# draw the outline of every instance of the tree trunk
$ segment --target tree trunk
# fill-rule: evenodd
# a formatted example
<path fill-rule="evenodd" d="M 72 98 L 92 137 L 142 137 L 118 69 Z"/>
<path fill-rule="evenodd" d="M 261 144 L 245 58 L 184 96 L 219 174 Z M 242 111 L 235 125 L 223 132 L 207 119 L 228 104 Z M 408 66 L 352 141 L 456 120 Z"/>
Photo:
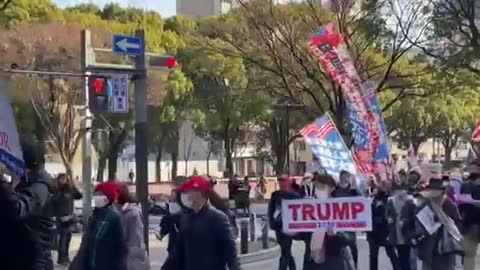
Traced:
<path fill-rule="evenodd" d="M 207 175 L 210 175 L 210 172 L 209 163 L 212 151 L 211 146 L 212 143 L 210 141 L 209 146 L 206 158 L 206 165 Z"/>
<path fill-rule="evenodd" d="M 157 153 L 157 156 L 155 161 L 155 165 L 156 181 L 157 183 L 161 182 L 161 163 L 162 155 L 161 153 Z"/>
<path fill-rule="evenodd" d="M 172 181 L 175 181 L 176 177 L 177 179 L 178 162 L 178 151 L 175 151 L 171 153 L 171 157 L 172 165 L 171 171 Z"/>
<path fill-rule="evenodd" d="M 418 152 L 419 148 L 424 141 L 422 140 L 412 140 L 412 146 L 416 156 L 417 154 L 418 156 Z"/>
<path fill-rule="evenodd" d="M 104 153 L 99 153 L 100 155 L 97 172 L 96 178 L 97 182 L 104 182 L 104 171 L 106 167 L 107 160 Z"/>
<path fill-rule="evenodd" d="M 108 181 L 116 181 L 117 165 L 118 156 L 118 152 L 113 149 L 112 149 L 109 154 L 108 159 Z"/>
<path fill-rule="evenodd" d="M 161 163 L 163 151 L 163 138 L 162 138 L 159 143 L 158 145 L 156 158 L 155 165 L 156 178 L 156 182 L 161 182 Z"/>
<path fill-rule="evenodd" d="M 233 174 L 233 166 L 231 140 L 228 138 L 227 137 L 224 141 L 225 145 L 225 156 L 226 168 L 226 172 L 225 177 L 231 177 Z"/>
<path fill-rule="evenodd" d="M 453 149 L 454 148 L 450 145 L 446 146 L 444 144 L 444 150 L 445 160 L 444 167 L 446 168 L 450 168 L 451 160 L 451 156 Z"/>

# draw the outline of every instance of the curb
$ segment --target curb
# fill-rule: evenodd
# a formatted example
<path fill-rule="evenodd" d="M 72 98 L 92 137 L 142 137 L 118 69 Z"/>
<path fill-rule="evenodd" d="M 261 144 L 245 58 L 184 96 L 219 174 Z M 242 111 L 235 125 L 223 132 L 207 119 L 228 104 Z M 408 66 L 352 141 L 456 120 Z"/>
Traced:
<path fill-rule="evenodd" d="M 239 261 L 241 265 L 254 263 L 271 259 L 276 258 L 278 258 L 280 254 L 280 249 L 278 244 L 274 244 L 276 245 L 274 247 L 252 253 L 242 254 L 244 255 L 238 255 Z M 268 240 L 272 240 L 274 239 L 270 239 Z"/>

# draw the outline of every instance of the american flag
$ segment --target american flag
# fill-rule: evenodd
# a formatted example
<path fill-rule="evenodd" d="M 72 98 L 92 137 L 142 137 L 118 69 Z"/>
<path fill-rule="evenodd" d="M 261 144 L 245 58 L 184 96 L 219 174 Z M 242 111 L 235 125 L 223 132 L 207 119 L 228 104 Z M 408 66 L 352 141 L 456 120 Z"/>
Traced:
<path fill-rule="evenodd" d="M 327 121 L 323 121 L 322 122 L 323 118 L 321 118 L 316 121 L 312 123 L 308 124 L 303 128 L 300 130 L 300 134 L 305 137 L 314 137 L 320 139 L 324 139 L 331 131 L 335 129 L 334 125 L 330 119 L 325 120 Z"/>
<path fill-rule="evenodd" d="M 366 161 L 365 160 L 364 162 L 360 156 L 360 152 L 359 154 L 358 152 L 353 154 L 353 158 L 358 170 L 362 173 L 362 174 L 367 175 L 371 174 L 374 170 L 374 169 L 373 165 Z"/>
<path fill-rule="evenodd" d="M 478 122 L 476 127 L 472 134 L 472 141 L 475 142 L 480 142 L 480 122 Z"/>

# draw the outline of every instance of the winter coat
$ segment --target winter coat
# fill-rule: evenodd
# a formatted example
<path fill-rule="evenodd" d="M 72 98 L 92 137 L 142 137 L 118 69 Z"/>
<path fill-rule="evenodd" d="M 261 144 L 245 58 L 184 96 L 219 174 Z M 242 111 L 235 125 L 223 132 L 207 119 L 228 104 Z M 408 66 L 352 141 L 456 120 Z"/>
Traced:
<path fill-rule="evenodd" d="M 408 245 L 412 244 L 412 239 L 415 234 L 415 219 L 416 207 L 413 199 L 407 196 L 403 198 L 396 196 L 389 198 L 386 207 L 386 216 L 388 223 L 388 232 L 387 243 L 394 246 L 399 245 Z M 403 205 L 400 210 L 395 208 L 395 200 L 401 200 Z"/>
<path fill-rule="evenodd" d="M 76 187 L 69 189 L 58 189 L 52 197 L 52 203 L 55 215 L 57 218 L 61 218 L 65 217 L 72 216 L 74 212 L 74 201 L 82 199 L 82 195 Z"/>
<path fill-rule="evenodd" d="M 270 201 L 268 205 L 268 216 L 271 229 L 277 232 L 282 232 L 282 219 L 281 215 L 282 205 L 282 201 L 284 200 L 301 199 L 300 195 L 298 193 L 291 191 L 279 190 L 272 193 Z"/>
<path fill-rule="evenodd" d="M 431 235 L 424 229 L 420 222 L 416 218 L 415 224 L 417 235 L 418 243 L 417 247 L 419 259 L 423 262 L 424 268 L 426 270 L 434 269 L 435 270 L 455 270 L 455 254 L 445 255 L 439 255 L 437 248 L 442 232 L 441 228 Z M 447 196 L 444 201 L 441 207 L 444 213 L 454 220 L 457 225 L 460 221 L 460 217 L 456 206 Z M 424 201 L 419 204 L 416 210 L 417 213 L 422 210 L 425 206 L 432 202 Z"/>
<path fill-rule="evenodd" d="M 141 213 L 138 207 L 134 205 L 128 204 L 122 209 L 122 216 L 125 240 L 127 249 L 127 266 L 126 270 L 150 270 L 150 261 L 146 249 L 143 235 L 143 231 L 144 227 L 141 218 Z"/>
<path fill-rule="evenodd" d="M 178 234 L 179 236 L 180 222 L 182 214 L 183 213 L 173 214 L 168 213 L 168 214 L 162 217 L 160 224 L 160 235 L 163 237 L 168 235 L 168 243 L 167 247 L 168 255 L 161 268 L 163 270 L 176 270 L 178 269 L 176 265 L 175 255 L 179 244 L 179 239 Z"/>
<path fill-rule="evenodd" d="M 354 245 L 354 239 L 352 238 L 352 234 L 338 232 L 332 236 L 326 235 L 324 240 L 325 250 L 325 262 L 320 264 L 315 263 L 311 257 L 310 244 L 312 233 L 300 233 L 295 236 L 295 240 L 301 240 L 305 241 L 305 249 L 303 270 L 355 270 L 354 261 L 349 246 Z"/>
<path fill-rule="evenodd" d="M 9 201 L 13 206 L 10 213 L 11 218 L 18 219 L 14 222 L 19 223 L 18 231 L 28 234 L 30 239 L 29 241 L 33 240 L 33 247 L 35 254 L 35 259 L 33 265 L 33 269 L 42 269 L 52 266 L 51 253 L 53 243 L 52 238 L 54 227 L 53 211 L 51 205 L 51 196 L 52 192 L 51 185 L 51 178 L 45 170 L 38 170 L 28 174 L 28 181 L 22 181 L 13 191 L 12 189 L 4 190 L 5 200 Z M 1 242 L 9 243 L 2 238 Z"/>
<path fill-rule="evenodd" d="M 386 215 L 386 207 L 388 200 L 388 194 L 384 193 L 385 192 L 381 192 L 374 195 L 371 207 L 372 209 L 372 231 L 367 232 L 367 240 L 370 242 L 374 242 L 380 245 L 386 244 L 386 240 L 389 232 L 389 228 Z"/>
<path fill-rule="evenodd" d="M 235 242 L 228 219 L 224 213 L 212 207 L 207 202 L 200 212 L 184 214 L 181 219 L 178 246 L 174 255 L 176 270 L 238 270 L 240 269 Z"/>
<path fill-rule="evenodd" d="M 78 252 L 68 270 L 126 270 L 126 258 L 128 250 L 126 245 L 123 226 L 122 222 L 122 218 L 118 210 L 110 206 L 102 208 L 96 208 L 93 213 L 82 239 L 80 247 Z"/>
<path fill-rule="evenodd" d="M 0 223 L 0 255 L 1 269 L 8 270 L 15 270 L 19 269 L 26 270 L 34 270 L 35 261 L 39 253 L 35 247 L 36 243 L 33 234 L 20 218 L 15 208 L 16 202 L 11 197 L 11 185 L 7 183 L 0 183 L 0 211 L 2 214 L 2 219 Z"/>

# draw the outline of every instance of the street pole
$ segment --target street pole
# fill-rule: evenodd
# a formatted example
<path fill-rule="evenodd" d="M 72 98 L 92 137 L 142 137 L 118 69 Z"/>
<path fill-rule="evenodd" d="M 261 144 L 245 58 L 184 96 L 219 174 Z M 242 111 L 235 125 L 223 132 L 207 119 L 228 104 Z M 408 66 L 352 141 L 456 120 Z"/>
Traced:
<path fill-rule="evenodd" d="M 287 161 L 286 166 L 287 164 L 287 174 L 290 175 L 290 144 L 289 142 L 290 138 L 289 134 L 290 124 L 290 106 L 288 103 L 286 106 L 286 135 L 287 153 Z"/>
<path fill-rule="evenodd" d="M 147 133 L 147 77 L 146 56 L 144 49 L 141 54 L 135 57 L 135 68 L 139 74 L 135 79 L 135 149 L 136 171 L 137 176 L 136 181 L 136 193 L 137 197 L 141 203 L 142 211 L 142 219 L 144 227 L 144 239 L 147 250 L 149 249 L 149 220 L 148 181 L 148 150 L 147 142 L 148 138 Z M 142 41 L 143 46 L 145 46 L 145 33 L 143 29 L 135 31 L 136 37 L 139 37 Z"/>
<path fill-rule="evenodd" d="M 85 101 L 85 105 L 82 122 L 83 137 L 82 144 L 82 187 L 83 199 L 82 216 L 84 224 L 88 224 L 88 220 L 92 212 L 92 187 L 91 183 L 92 171 L 92 155 L 91 132 L 90 130 L 91 126 L 91 114 L 88 107 L 89 101 L 89 80 L 88 76 L 83 77 L 83 85 Z M 81 64 L 82 72 L 86 75 L 88 75 L 86 69 L 91 61 L 91 56 L 90 52 L 91 44 L 91 34 L 89 30 L 82 30 L 81 35 Z"/>

